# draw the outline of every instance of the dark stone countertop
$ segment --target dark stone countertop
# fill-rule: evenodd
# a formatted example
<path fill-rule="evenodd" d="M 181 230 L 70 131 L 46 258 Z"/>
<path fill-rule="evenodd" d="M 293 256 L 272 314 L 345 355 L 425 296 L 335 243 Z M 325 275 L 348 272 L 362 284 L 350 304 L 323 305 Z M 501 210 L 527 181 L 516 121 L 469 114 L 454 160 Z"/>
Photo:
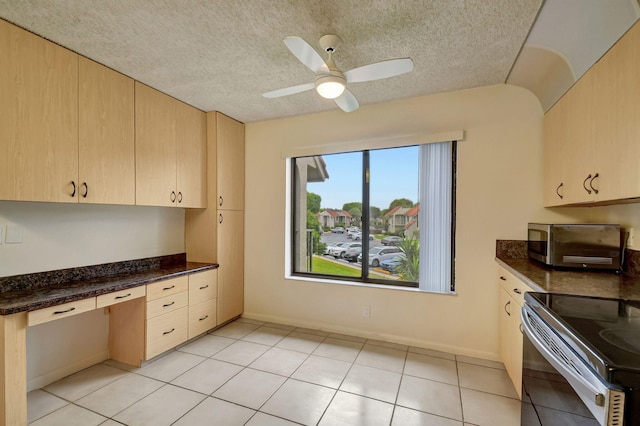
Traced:
<path fill-rule="evenodd" d="M 512 258 L 498 255 L 495 260 L 510 272 L 523 281 L 536 291 L 566 294 L 633 300 L 640 300 L 640 277 L 606 272 L 600 272 L 556 270 L 526 258 Z"/>
<path fill-rule="evenodd" d="M 184 256 L 176 256 L 167 257 L 145 259 L 92 266 L 40 273 L 0 278 L 0 315 L 8 315 L 20 312 L 31 311 L 109 293 L 187 274 L 217 268 L 218 264 L 187 262 Z"/>

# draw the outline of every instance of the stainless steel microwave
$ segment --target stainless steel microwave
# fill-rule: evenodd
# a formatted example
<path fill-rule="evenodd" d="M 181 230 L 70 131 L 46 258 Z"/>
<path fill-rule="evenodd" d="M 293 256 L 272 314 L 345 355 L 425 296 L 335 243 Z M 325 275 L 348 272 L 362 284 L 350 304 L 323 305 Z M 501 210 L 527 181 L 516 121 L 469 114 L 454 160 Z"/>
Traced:
<path fill-rule="evenodd" d="M 615 270 L 621 270 L 623 245 L 624 240 L 620 225 L 610 224 L 550 224 L 528 223 L 528 256 L 549 266 L 555 267 Z"/>

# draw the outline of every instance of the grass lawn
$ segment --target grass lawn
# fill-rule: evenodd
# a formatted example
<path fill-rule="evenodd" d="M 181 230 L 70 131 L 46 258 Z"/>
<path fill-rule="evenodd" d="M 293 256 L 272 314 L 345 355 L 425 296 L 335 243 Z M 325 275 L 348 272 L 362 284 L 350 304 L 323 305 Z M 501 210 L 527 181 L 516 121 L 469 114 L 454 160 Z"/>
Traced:
<path fill-rule="evenodd" d="M 357 268 L 342 264 L 337 263 L 321 257 L 315 256 L 313 258 L 313 268 L 312 272 L 316 273 L 338 275 L 347 276 L 360 277 L 361 273 L 360 268 Z M 389 279 L 390 276 L 373 273 L 370 272 L 369 276 L 372 277 L 384 279 Z"/>

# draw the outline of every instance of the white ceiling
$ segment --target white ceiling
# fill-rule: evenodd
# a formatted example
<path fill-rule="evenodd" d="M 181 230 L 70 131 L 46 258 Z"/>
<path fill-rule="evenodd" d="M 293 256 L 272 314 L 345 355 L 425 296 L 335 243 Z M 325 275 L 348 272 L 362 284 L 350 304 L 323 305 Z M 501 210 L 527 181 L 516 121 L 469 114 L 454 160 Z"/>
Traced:
<path fill-rule="evenodd" d="M 501 83 L 505 83 L 537 16 L 543 0 L 172 0 L 0 0 L 0 17 L 123 73 L 205 111 L 217 110 L 244 122 L 250 122 L 327 110 L 336 108 L 333 102 L 321 98 L 312 91 L 276 99 L 262 98 L 264 92 L 313 81 L 314 75 L 291 54 L 282 41 L 285 36 L 301 36 L 315 47 L 323 34 L 337 34 L 344 40 L 333 59 L 344 70 L 392 58 L 411 57 L 416 65 L 412 73 L 380 81 L 354 84 L 349 87 L 362 105 L 397 99 Z M 583 2 L 599 8 L 574 15 L 582 23 L 579 30 L 589 32 L 594 26 L 584 23 L 615 3 L 627 18 L 613 41 L 604 39 L 605 51 L 638 17 L 636 0 L 547 0 L 545 8 L 555 3 L 584 12 Z M 574 40 L 565 36 L 565 22 L 542 25 L 542 31 L 533 31 L 531 43 L 539 45 L 565 41 L 569 48 L 592 44 L 590 39 Z M 575 58 L 577 70 L 584 68 L 584 60 Z M 618 18 L 603 26 L 619 28 Z M 574 62 L 572 53 L 562 52 L 565 57 Z M 553 21 L 555 12 L 545 19 Z"/>

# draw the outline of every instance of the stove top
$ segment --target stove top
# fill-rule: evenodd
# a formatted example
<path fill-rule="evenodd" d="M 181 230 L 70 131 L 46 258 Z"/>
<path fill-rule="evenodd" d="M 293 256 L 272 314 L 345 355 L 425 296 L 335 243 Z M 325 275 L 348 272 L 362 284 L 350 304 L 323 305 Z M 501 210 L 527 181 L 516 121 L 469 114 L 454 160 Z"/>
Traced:
<path fill-rule="evenodd" d="M 555 331 L 607 382 L 630 388 L 640 387 L 640 302 L 570 295 L 543 293 L 525 293 L 525 301 L 536 310 Z"/>

